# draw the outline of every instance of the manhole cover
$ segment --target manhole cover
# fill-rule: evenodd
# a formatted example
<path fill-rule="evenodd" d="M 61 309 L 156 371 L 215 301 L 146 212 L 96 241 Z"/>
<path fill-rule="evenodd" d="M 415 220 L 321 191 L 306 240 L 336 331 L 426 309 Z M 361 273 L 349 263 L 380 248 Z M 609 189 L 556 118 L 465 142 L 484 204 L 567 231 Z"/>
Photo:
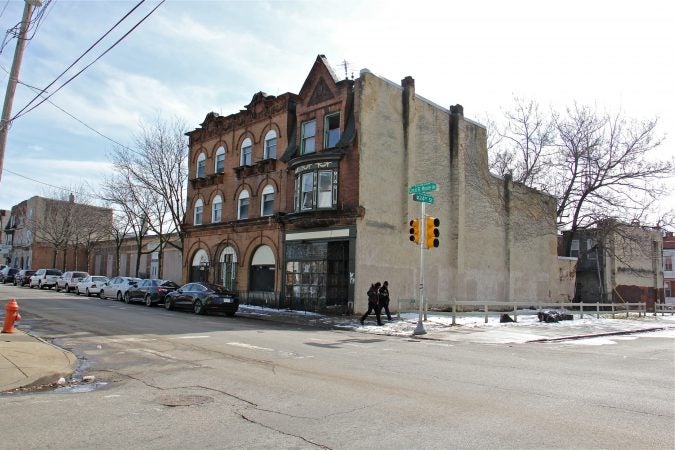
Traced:
<path fill-rule="evenodd" d="M 211 397 L 199 395 L 165 395 L 157 398 L 156 401 L 160 404 L 171 407 L 200 405 L 206 403 L 214 401 Z"/>

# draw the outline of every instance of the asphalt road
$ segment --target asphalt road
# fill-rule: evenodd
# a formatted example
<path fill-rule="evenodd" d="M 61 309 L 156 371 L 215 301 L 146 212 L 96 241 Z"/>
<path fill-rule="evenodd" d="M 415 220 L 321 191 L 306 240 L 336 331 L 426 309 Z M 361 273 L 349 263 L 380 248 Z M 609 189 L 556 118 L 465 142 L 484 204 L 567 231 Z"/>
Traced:
<path fill-rule="evenodd" d="M 74 352 L 83 361 L 78 375 L 95 375 L 100 388 L 78 393 L 79 387 L 61 392 L 0 395 L 1 448 L 334 448 L 587 448 L 674 449 L 675 344 L 671 336 L 654 333 L 617 339 L 615 345 L 587 346 L 562 343 L 492 344 L 438 342 L 287 325 L 239 317 L 205 316 L 46 291 L 0 287 L 0 295 L 16 297 L 20 304 L 24 327 Z"/>

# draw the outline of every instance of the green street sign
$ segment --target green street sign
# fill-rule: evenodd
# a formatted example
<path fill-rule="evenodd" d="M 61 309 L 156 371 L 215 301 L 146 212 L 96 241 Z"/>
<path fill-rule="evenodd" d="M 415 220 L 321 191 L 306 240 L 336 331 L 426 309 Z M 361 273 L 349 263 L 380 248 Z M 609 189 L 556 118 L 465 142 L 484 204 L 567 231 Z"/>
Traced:
<path fill-rule="evenodd" d="M 433 182 L 424 182 L 426 183 L 422 183 L 414 185 L 409 188 L 409 194 L 418 194 L 435 191 L 437 190 L 437 184 Z"/>
<path fill-rule="evenodd" d="M 422 202 L 432 204 L 434 203 L 434 197 L 430 195 L 424 194 L 414 194 L 413 196 L 413 200 L 418 202 Z"/>

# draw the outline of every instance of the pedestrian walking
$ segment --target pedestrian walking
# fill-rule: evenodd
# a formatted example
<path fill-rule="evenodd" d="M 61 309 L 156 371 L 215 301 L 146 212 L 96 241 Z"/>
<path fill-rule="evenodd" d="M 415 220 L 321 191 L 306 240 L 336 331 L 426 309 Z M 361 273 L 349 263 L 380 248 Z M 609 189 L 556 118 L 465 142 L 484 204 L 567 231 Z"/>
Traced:
<path fill-rule="evenodd" d="M 374 311 L 376 315 L 378 325 L 383 325 L 381 321 L 380 314 L 381 310 L 379 304 L 379 289 L 381 285 L 378 281 L 377 283 L 371 285 L 370 289 L 367 291 L 368 301 L 368 309 L 366 313 L 361 317 L 360 322 L 363 326 L 366 318 Z"/>
<path fill-rule="evenodd" d="M 382 285 L 379 290 L 379 304 L 380 308 L 383 308 L 386 314 L 389 321 L 393 320 L 392 319 L 389 308 L 389 304 L 390 300 L 388 286 L 388 281 L 384 281 Z"/>

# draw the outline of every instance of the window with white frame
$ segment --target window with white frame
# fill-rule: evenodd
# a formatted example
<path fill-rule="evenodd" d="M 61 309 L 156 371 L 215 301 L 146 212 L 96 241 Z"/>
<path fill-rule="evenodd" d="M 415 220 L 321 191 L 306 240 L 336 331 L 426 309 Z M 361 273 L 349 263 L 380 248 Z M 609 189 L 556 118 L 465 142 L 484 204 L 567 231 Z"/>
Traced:
<path fill-rule="evenodd" d="M 235 290 L 236 268 L 237 259 L 235 249 L 228 245 L 221 254 L 219 261 L 221 265 L 219 278 L 222 284 L 226 289 Z"/>
<path fill-rule="evenodd" d="M 200 153 L 197 160 L 197 168 L 196 175 L 199 179 L 205 177 L 206 157 L 204 153 Z"/>
<path fill-rule="evenodd" d="M 665 282 L 664 280 L 664 296 L 667 297 L 671 297 L 673 296 L 673 292 L 671 282 L 670 280 L 666 280 Z"/>
<path fill-rule="evenodd" d="M 301 154 L 310 154 L 315 152 L 315 143 L 316 123 L 315 119 L 310 121 L 306 122 L 301 125 Z"/>
<path fill-rule="evenodd" d="M 194 225 L 202 225 L 203 221 L 203 209 L 204 205 L 202 199 L 198 199 L 195 204 L 194 213 Z"/>
<path fill-rule="evenodd" d="M 240 166 L 252 166 L 252 142 L 250 138 L 246 138 L 242 143 L 241 147 L 241 151 Z"/>
<path fill-rule="evenodd" d="M 336 146 L 340 138 L 340 112 L 325 116 L 324 121 L 324 148 L 331 148 Z"/>
<path fill-rule="evenodd" d="M 249 218 L 249 202 L 250 200 L 248 191 L 245 190 L 240 193 L 238 200 L 238 213 L 237 218 L 240 220 Z"/>
<path fill-rule="evenodd" d="M 225 152 L 226 154 L 225 147 L 221 146 L 216 150 L 215 157 L 215 173 L 222 173 L 224 172 L 225 162 Z"/>
<path fill-rule="evenodd" d="M 337 203 L 337 187 L 338 181 L 337 163 L 332 162 L 324 163 L 314 163 L 303 166 L 296 169 L 295 206 L 296 211 L 306 211 L 310 210 L 335 208 Z"/>
<path fill-rule="evenodd" d="M 264 159 L 276 159 L 277 135 L 275 130 L 270 130 L 266 135 L 264 141 Z"/>
<path fill-rule="evenodd" d="M 673 269 L 672 256 L 664 256 L 663 259 L 663 270 L 666 271 L 673 271 Z"/>
<path fill-rule="evenodd" d="M 571 243 L 570 252 L 570 257 L 578 257 L 579 253 L 580 243 L 578 239 L 574 239 Z"/>
<path fill-rule="evenodd" d="M 271 185 L 267 185 L 262 191 L 261 212 L 261 216 L 269 216 L 273 215 L 274 211 L 274 202 L 275 196 L 274 189 Z"/>
<path fill-rule="evenodd" d="M 221 195 L 217 195 L 214 199 L 212 203 L 212 223 L 217 223 L 221 222 L 222 218 L 222 213 L 223 203 Z"/>

